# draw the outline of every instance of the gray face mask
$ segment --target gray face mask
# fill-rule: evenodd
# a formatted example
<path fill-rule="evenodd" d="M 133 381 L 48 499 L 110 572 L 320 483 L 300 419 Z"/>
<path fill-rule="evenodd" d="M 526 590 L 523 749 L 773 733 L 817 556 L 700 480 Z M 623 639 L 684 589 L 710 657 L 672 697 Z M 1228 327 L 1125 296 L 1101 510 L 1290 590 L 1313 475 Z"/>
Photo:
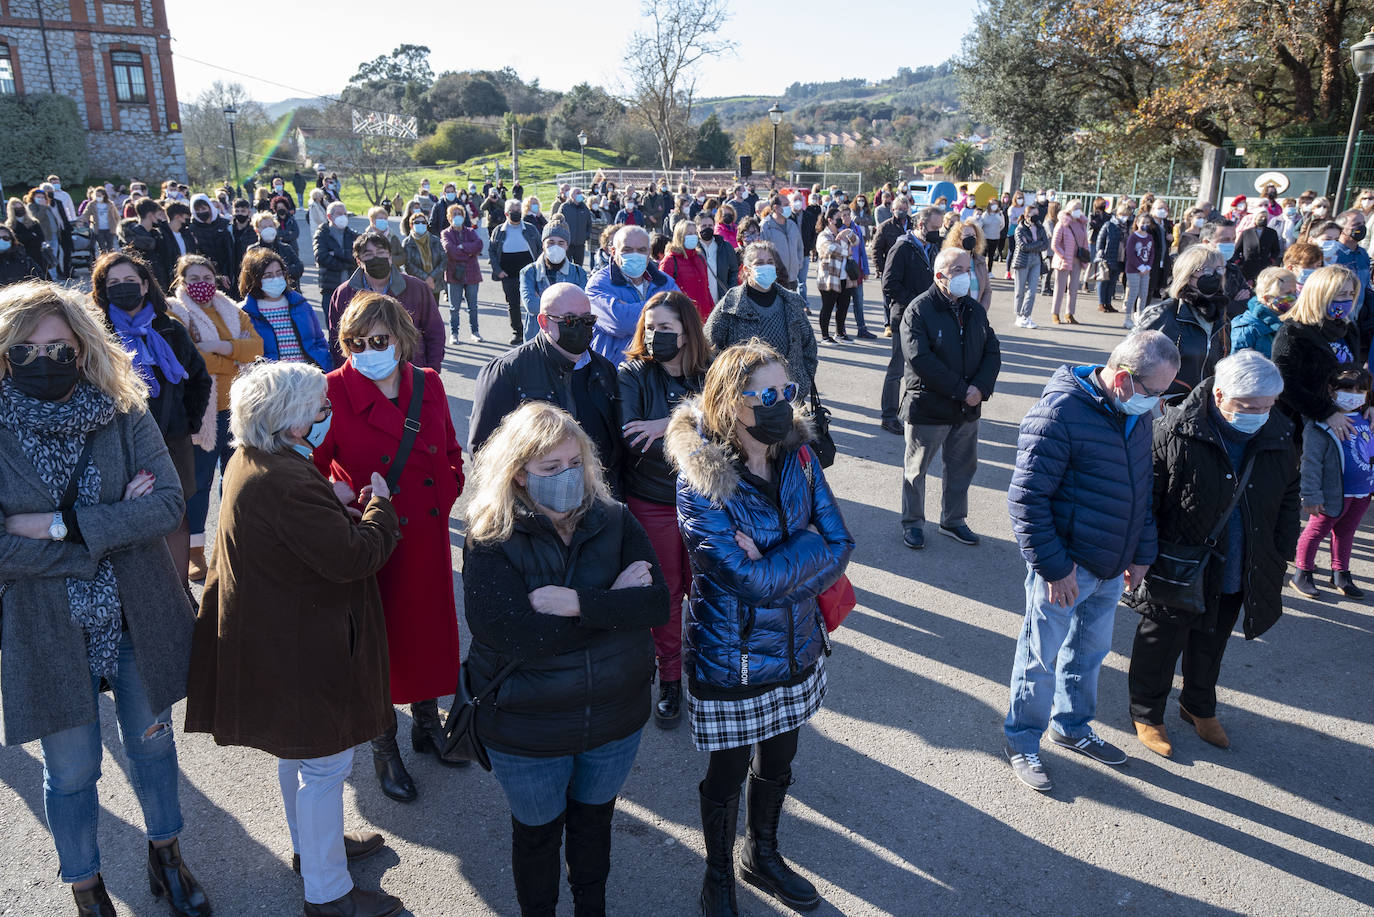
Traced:
<path fill-rule="evenodd" d="M 557 513 L 565 513 L 581 505 L 585 495 L 585 481 L 583 468 L 579 466 L 570 466 L 562 471 L 548 476 L 538 475 L 532 472 L 527 473 L 527 481 L 526 488 L 531 498 L 539 505 Z"/>

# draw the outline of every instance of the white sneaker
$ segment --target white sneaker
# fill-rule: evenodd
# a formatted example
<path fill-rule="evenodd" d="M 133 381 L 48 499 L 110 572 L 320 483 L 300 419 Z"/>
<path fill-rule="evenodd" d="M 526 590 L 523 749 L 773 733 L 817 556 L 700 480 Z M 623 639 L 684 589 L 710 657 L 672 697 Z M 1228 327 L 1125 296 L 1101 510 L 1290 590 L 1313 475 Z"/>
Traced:
<path fill-rule="evenodd" d="M 1127 329 L 1131 329 L 1134 327 L 1134 323 L 1131 317 L 1127 316 L 1123 321 L 1123 328 Z"/>
<path fill-rule="evenodd" d="M 1022 327 L 1030 330 L 1034 330 L 1039 328 L 1038 324 L 1034 322 L 1031 318 L 1027 317 L 1023 319 Z"/>
<path fill-rule="evenodd" d="M 1025 328 L 1025 321 L 1024 317 L 1018 315 L 1014 321 L 1014 325 L 1019 328 Z"/>

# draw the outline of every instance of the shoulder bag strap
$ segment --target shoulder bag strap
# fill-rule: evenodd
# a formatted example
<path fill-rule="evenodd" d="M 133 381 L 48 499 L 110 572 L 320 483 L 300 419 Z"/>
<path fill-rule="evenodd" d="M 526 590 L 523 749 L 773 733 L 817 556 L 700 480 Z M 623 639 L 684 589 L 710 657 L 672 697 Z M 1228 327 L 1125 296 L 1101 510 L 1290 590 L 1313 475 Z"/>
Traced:
<path fill-rule="evenodd" d="M 412 393 L 404 423 L 404 429 L 395 458 L 386 476 L 387 485 L 394 495 L 397 491 L 397 486 L 420 428 L 420 418 L 425 382 L 423 371 L 417 366 L 412 366 Z"/>
<path fill-rule="evenodd" d="M 92 450 L 95 431 L 93 430 L 88 434 L 58 508 L 60 510 L 66 510 L 74 508 L 78 495 L 79 485 L 85 469 L 88 464 Z"/>
<path fill-rule="evenodd" d="M 479 704 L 486 700 L 496 692 L 504 681 L 520 666 L 520 659 L 514 659 L 503 667 L 484 688 L 480 694 L 473 697 L 473 704 Z"/>
<path fill-rule="evenodd" d="M 1252 456 L 1245 466 L 1237 484 L 1233 497 L 1205 542 L 1208 547 L 1215 547 L 1218 539 L 1228 524 L 1243 495 L 1246 486 L 1253 470 L 1256 458 Z"/>

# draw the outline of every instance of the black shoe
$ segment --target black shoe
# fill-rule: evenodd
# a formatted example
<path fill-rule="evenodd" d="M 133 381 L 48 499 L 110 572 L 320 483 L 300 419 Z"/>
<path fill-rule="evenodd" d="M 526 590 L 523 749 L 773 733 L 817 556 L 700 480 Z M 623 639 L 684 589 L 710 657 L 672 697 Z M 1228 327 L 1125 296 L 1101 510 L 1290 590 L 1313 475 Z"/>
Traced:
<path fill-rule="evenodd" d="M 512 817 L 512 871 L 516 893 L 522 917 L 555 917 L 561 879 L 560 858 L 566 815 L 566 811 L 547 824 L 536 826 L 525 825 Z"/>
<path fill-rule="evenodd" d="M 402 760 L 396 740 L 397 728 L 394 723 L 388 731 L 371 741 L 376 773 L 383 793 L 394 800 L 405 802 L 414 801 L 418 795 L 415 785 Z"/>
<path fill-rule="evenodd" d="M 898 436 L 905 436 L 903 424 L 896 420 L 883 420 L 880 425 L 883 430 Z"/>
<path fill-rule="evenodd" d="M 1047 731 L 1052 741 L 1061 747 L 1076 751 L 1102 764 L 1117 766 L 1125 764 L 1129 758 L 1125 752 L 1102 739 L 1091 728 L 1088 734 L 1078 739 L 1070 739 L 1053 729 Z"/>
<path fill-rule="evenodd" d="M 835 339 L 828 334 L 823 334 L 821 337 L 822 342 L 831 344 L 835 344 Z"/>
<path fill-rule="evenodd" d="M 837 340 L 844 342 L 850 342 L 850 338 L 845 332 L 841 331 L 837 332 L 835 336 Z"/>
<path fill-rule="evenodd" d="M 1313 580 L 1313 572 L 1297 568 L 1289 583 L 1297 592 L 1309 598 L 1316 598 L 1321 595 Z"/>
<path fill-rule="evenodd" d="M 701 792 L 699 787 L 700 808 L 706 854 L 706 867 L 699 901 L 702 917 L 739 917 L 736 895 L 733 854 L 737 830 L 739 796 L 738 792 L 724 803 L 713 801 Z"/>
<path fill-rule="evenodd" d="M 742 879 L 772 895 L 793 909 L 807 911 L 820 905 L 820 897 L 812 883 L 792 869 L 781 856 L 777 842 L 778 824 L 791 777 L 790 772 L 777 780 L 768 780 L 749 773 L 746 795 L 747 821 L 746 841 L 740 863 Z"/>
<path fill-rule="evenodd" d="M 423 754 L 431 754 L 442 764 L 455 768 L 468 766 L 471 762 L 465 758 L 452 759 L 444 757 L 443 750 L 447 741 L 443 724 L 440 718 L 437 699 L 432 699 L 411 704 L 413 724 L 411 735 L 412 747 L 415 752 Z"/>
<path fill-rule="evenodd" d="M 385 845 L 385 838 L 377 832 L 344 832 L 344 844 L 346 859 L 350 863 L 364 859 L 380 851 Z M 299 854 L 293 854 L 292 863 L 293 871 L 299 874 L 301 870 Z"/>
<path fill-rule="evenodd" d="M 404 906 L 400 899 L 378 890 L 365 890 L 355 886 L 346 896 L 324 904 L 313 904 L 308 902 L 304 904 L 304 917 L 391 917 L 403 910 Z"/>
<path fill-rule="evenodd" d="M 656 725 L 662 729 L 674 729 L 679 726 L 681 715 L 681 679 L 672 681 L 660 681 L 660 694 L 655 710 Z"/>
<path fill-rule="evenodd" d="M 1348 571 L 1340 570 L 1333 570 L 1331 581 L 1331 585 L 1338 590 L 1345 596 L 1358 599 L 1365 597 L 1365 592 L 1354 585 L 1353 580 Z"/>
<path fill-rule="evenodd" d="M 944 534 L 965 545 L 975 546 L 980 543 L 980 539 L 965 523 L 957 526 L 947 526 L 943 525 L 939 526 L 939 531 Z"/>
<path fill-rule="evenodd" d="M 509 343 L 510 346 L 518 346 L 524 344 L 524 338 L 523 333 L 514 333 Z"/>
<path fill-rule="evenodd" d="M 95 885 L 89 888 L 80 890 L 73 888 L 73 894 L 78 909 L 77 913 L 78 917 L 117 917 L 117 913 L 104 884 L 102 876 L 97 872 Z"/>
<path fill-rule="evenodd" d="M 599 805 L 588 805 L 569 798 L 566 814 L 566 836 L 565 855 L 568 880 L 574 902 L 573 917 L 606 917 L 606 883 L 610 868 L 611 832 L 615 800 Z"/>
<path fill-rule="evenodd" d="M 924 548 L 925 544 L 923 529 L 921 526 L 912 526 L 904 530 L 903 536 L 903 540 L 906 546 L 914 550 L 919 550 Z"/>
<path fill-rule="evenodd" d="M 211 905 L 202 887 L 182 861 L 177 838 L 168 845 L 157 847 L 148 842 L 148 873 L 151 893 L 156 898 L 165 898 L 174 913 L 183 917 L 205 917 L 211 913 Z"/>
<path fill-rule="evenodd" d="M 877 336 L 870 332 L 866 330 L 862 330 L 857 333 L 857 338 L 867 340 L 872 339 L 876 339 Z"/>

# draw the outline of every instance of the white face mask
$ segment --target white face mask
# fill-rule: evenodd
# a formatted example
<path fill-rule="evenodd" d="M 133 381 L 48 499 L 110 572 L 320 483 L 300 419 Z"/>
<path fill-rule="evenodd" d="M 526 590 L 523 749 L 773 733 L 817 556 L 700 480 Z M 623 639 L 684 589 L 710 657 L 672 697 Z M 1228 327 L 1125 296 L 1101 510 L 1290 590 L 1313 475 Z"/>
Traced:
<path fill-rule="evenodd" d="M 1366 400 L 1366 393 L 1350 391 L 1336 391 L 1334 400 L 1340 410 L 1347 413 L 1357 411 L 1364 407 Z"/>
<path fill-rule="evenodd" d="M 277 231 L 275 227 L 268 226 L 261 230 L 260 237 L 263 242 L 270 243 L 274 241 L 277 235 Z"/>
<path fill-rule="evenodd" d="M 947 282 L 950 294 L 958 299 L 968 295 L 971 289 L 971 277 L 968 272 L 950 277 Z"/>
<path fill-rule="evenodd" d="M 348 217 L 346 214 L 342 214 L 335 217 L 333 220 L 333 225 L 340 229 L 345 229 L 348 225 Z"/>
<path fill-rule="evenodd" d="M 557 265 L 563 263 L 566 257 L 566 248 L 561 245 L 550 245 L 545 250 L 546 259 L 552 264 Z"/>

